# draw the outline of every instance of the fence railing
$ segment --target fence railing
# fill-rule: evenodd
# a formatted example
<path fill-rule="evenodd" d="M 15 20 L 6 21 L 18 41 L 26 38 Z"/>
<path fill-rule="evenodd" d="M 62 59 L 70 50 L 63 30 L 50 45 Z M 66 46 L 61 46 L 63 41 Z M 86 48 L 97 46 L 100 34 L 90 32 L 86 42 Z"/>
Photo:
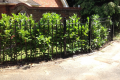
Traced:
<path fill-rule="evenodd" d="M 11 24 L 11 20 L 10 23 L 9 21 L 10 25 L 6 27 L 7 26 L 0 25 L 1 28 L 0 33 L 0 63 L 2 63 L 6 61 L 21 61 L 25 59 L 25 60 L 30 61 L 34 59 L 44 60 L 57 59 L 55 58 L 65 57 L 69 55 L 72 55 L 76 53 L 86 53 L 90 52 L 94 49 L 96 49 L 100 47 L 105 43 L 109 41 L 113 40 L 114 26 L 110 24 L 110 20 L 107 18 L 103 19 L 105 20 L 100 19 L 99 21 L 94 20 L 90 18 L 88 21 L 87 19 L 81 20 L 66 20 L 66 18 L 64 18 L 63 22 L 61 21 L 53 21 L 52 19 L 51 23 L 49 19 L 48 21 L 39 22 L 36 24 L 35 24 L 30 21 L 26 21 L 23 23 L 20 21 L 14 21 L 14 24 Z"/>

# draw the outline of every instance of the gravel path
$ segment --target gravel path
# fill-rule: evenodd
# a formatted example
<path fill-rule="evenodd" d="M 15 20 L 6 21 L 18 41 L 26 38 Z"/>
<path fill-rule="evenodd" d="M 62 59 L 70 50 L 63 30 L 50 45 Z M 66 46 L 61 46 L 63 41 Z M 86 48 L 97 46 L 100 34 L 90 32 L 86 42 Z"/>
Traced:
<path fill-rule="evenodd" d="M 111 44 L 107 46 L 99 51 L 94 52 L 89 54 L 77 55 L 79 56 L 72 57 L 65 59 L 60 59 L 53 61 L 45 62 L 41 62 L 38 64 L 31 64 L 22 66 L 18 68 L 19 67 L 13 67 L 2 69 L 0 69 L 0 80 L 120 80 L 120 75 L 119 77 L 120 71 L 120 42 L 118 41 L 114 41 L 110 43 Z"/>

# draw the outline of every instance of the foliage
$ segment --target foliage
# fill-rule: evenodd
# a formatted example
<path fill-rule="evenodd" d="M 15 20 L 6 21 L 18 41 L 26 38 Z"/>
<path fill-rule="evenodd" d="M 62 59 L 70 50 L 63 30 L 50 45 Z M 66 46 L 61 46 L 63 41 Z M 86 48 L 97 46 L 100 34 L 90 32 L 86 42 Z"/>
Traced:
<path fill-rule="evenodd" d="M 67 46 L 69 49 L 69 51 L 75 52 L 79 50 L 80 52 L 81 50 L 83 47 L 83 46 L 87 48 L 85 49 L 88 49 L 88 44 L 87 46 L 88 38 L 87 40 L 88 35 L 89 27 L 88 29 L 89 25 L 88 24 L 90 23 L 82 23 L 81 24 L 80 19 L 76 14 L 72 14 L 74 15 L 68 18 L 70 19 L 66 21 L 67 23 L 67 29 L 66 33 L 67 31 L 66 35 L 67 39 L 68 43 L 67 41 Z M 72 43 L 71 45 L 69 44 Z"/>
<path fill-rule="evenodd" d="M 108 31 L 109 27 L 110 29 L 110 18 L 108 18 L 105 22 L 104 24 L 104 22 L 102 23 L 99 15 L 93 15 L 92 18 L 92 25 L 91 23 L 92 28 L 91 32 L 92 36 L 92 44 L 91 42 L 92 47 L 100 47 L 107 41 L 109 32 Z M 106 25 L 106 23 L 107 23 L 107 24 Z"/>
<path fill-rule="evenodd" d="M 67 47 L 70 49 L 67 51 L 74 52 L 84 50 L 84 51 L 89 49 L 90 48 L 89 45 L 89 39 L 88 41 L 89 35 L 89 23 L 90 19 L 88 16 L 86 21 L 84 20 L 83 22 L 81 19 L 81 22 L 79 16 L 78 18 L 76 14 L 72 15 L 74 16 L 68 17 L 71 19 L 67 20 L 67 30 L 66 37 L 68 42 L 67 43 Z M 98 48 L 102 46 L 108 39 L 108 33 L 109 35 L 108 28 L 109 30 L 111 23 L 112 25 L 111 21 L 109 17 L 104 19 L 107 19 L 103 21 L 106 21 L 102 23 L 99 15 L 93 15 L 92 18 L 91 25 L 92 29 L 91 30 L 92 38 L 91 42 L 92 48 Z"/>
<path fill-rule="evenodd" d="M 12 48 L 13 48 L 13 46 L 17 48 L 15 48 L 16 50 L 16 52 L 22 49 L 20 48 L 19 47 L 18 49 L 16 45 L 20 44 L 23 45 L 27 42 L 31 41 L 32 40 L 30 32 L 30 29 L 32 33 L 34 25 L 34 21 L 31 14 L 30 17 L 27 17 L 26 14 L 21 14 L 15 15 L 17 14 L 12 14 L 12 16 L 7 16 L 6 14 L 2 14 L 2 19 L 0 21 L 0 26 L 1 30 L 0 28 L 1 32 L 0 35 L 1 41 L 1 45 L 5 45 L 1 47 L 4 48 L 6 48 L 10 46 Z M 13 53 L 15 53 L 13 49 L 11 51 L 11 53 L 8 53 L 6 54 L 12 57 L 13 55 Z M 24 46 L 21 46 L 22 47 L 24 48 Z M 9 49 L 8 52 L 10 51 Z M 18 46 L 20 47 L 20 45 Z M 32 22 L 29 22 L 30 21 Z M 12 44 L 9 44 L 10 43 Z"/>
<path fill-rule="evenodd" d="M 66 20 L 66 34 L 64 34 L 64 23 L 62 23 L 62 18 L 59 14 L 53 13 L 44 13 L 42 18 L 41 18 L 39 22 L 35 22 L 32 17 L 32 15 L 29 17 L 28 17 L 24 14 L 17 14 L 19 15 L 12 14 L 12 16 L 7 16 L 6 14 L 2 14 L 2 18 L 0 21 L 0 40 L 2 41 L 0 44 L 2 45 L 2 49 L 8 49 L 6 50 L 5 54 L 12 58 L 14 57 L 13 54 L 16 53 L 20 53 L 17 55 L 19 55 L 23 54 L 18 52 L 23 51 L 24 51 L 24 54 L 29 57 L 33 57 L 35 55 L 39 53 L 41 55 L 45 54 L 46 52 L 47 56 L 49 52 L 49 56 L 50 58 L 53 53 L 57 55 L 57 51 L 60 52 L 62 52 L 63 51 L 64 39 L 66 39 L 67 50 L 65 51 L 74 53 L 78 51 L 86 51 L 89 49 L 90 49 L 88 37 L 89 37 L 89 27 L 90 19 L 88 16 L 83 22 L 75 13 L 74 15 L 69 17 L 70 18 Z M 91 27 L 92 25 L 91 35 L 92 33 L 92 39 L 91 43 L 94 48 L 100 47 L 107 41 L 108 29 L 110 28 L 106 27 L 110 25 L 109 19 L 108 18 L 105 22 L 108 20 L 108 23 L 102 23 L 100 19 L 99 15 L 93 15 L 92 18 Z M 30 50 L 31 52 L 31 53 L 27 54 Z M 10 46 L 11 50 L 11 52 L 9 48 Z M 34 53 L 36 54 L 32 54 L 32 53 Z M 11 47 L 12 46 L 14 47 Z M 8 53 L 7 51 L 8 50 Z"/>
<path fill-rule="evenodd" d="M 112 20 L 113 20 L 116 26 L 119 26 L 120 24 L 119 25 L 120 19 L 120 0 L 76 0 L 76 5 L 81 5 L 82 10 L 79 12 L 81 12 L 81 16 L 86 17 L 86 16 L 90 16 L 94 14 L 98 14 L 102 17 L 106 17 L 109 16 L 113 18 Z"/>
<path fill-rule="evenodd" d="M 53 43 L 54 45 L 60 43 L 56 41 L 58 40 L 55 39 L 59 39 L 64 35 L 61 35 L 61 30 L 64 28 L 61 28 L 61 22 L 62 18 L 61 15 L 54 13 L 45 13 L 41 16 L 43 16 L 37 24 L 36 26 L 36 30 L 34 31 L 36 35 L 37 32 L 37 37 L 36 37 L 39 43 L 37 44 L 44 44 L 44 47 L 48 47 L 52 48 L 51 47 Z M 47 48 L 43 48 L 45 49 Z"/>
<path fill-rule="evenodd" d="M 1 27 L 1 30 L 5 32 L 1 32 L 5 35 L 2 36 L 6 38 L 3 39 L 9 39 L 11 35 L 12 36 L 16 36 L 16 38 L 22 37 L 21 38 L 25 41 L 29 41 L 30 31 L 30 27 L 33 28 L 34 26 L 34 20 L 32 19 L 32 15 L 29 17 L 28 18 L 25 14 L 21 14 L 15 15 L 17 14 L 12 14 L 12 16 L 7 16 L 6 14 L 2 14 L 2 19 L 0 21 L 1 25 L 0 23 Z M 32 22 L 27 22 L 30 21 Z"/>

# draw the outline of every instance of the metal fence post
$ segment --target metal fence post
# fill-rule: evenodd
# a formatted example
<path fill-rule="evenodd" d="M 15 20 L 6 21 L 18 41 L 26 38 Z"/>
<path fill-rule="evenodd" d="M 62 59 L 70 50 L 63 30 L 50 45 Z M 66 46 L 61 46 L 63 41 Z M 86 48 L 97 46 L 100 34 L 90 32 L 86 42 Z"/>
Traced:
<path fill-rule="evenodd" d="M 17 51 L 16 49 L 17 45 L 16 47 L 17 43 L 17 42 L 16 38 L 17 40 L 16 35 L 16 31 L 17 21 L 15 19 L 15 43 L 14 52 L 15 50 L 14 55 L 14 62 L 16 60 L 17 62 Z M 15 58 L 16 58 L 16 59 L 15 60 Z"/>
<path fill-rule="evenodd" d="M 0 64 L 2 61 L 1 62 L 2 59 L 1 54 L 1 50 L 2 44 L 1 46 L 2 39 L 0 34 Z M 3 32 L 1 31 L 0 31 L 1 34 Z M 0 25 L 0 27 L 1 27 L 1 26 Z"/>
<path fill-rule="evenodd" d="M 64 19 L 63 25 L 64 23 L 64 55 L 66 55 L 66 35 L 65 37 L 66 31 L 66 16 Z"/>
<path fill-rule="evenodd" d="M 113 41 L 114 33 L 114 25 L 113 23 L 111 30 L 111 41 Z"/>
<path fill-rule="evenodd" d="M 91 52 L 91 20 L 92 20 L 90 16 L 89 23 L 89 52 Z"/>

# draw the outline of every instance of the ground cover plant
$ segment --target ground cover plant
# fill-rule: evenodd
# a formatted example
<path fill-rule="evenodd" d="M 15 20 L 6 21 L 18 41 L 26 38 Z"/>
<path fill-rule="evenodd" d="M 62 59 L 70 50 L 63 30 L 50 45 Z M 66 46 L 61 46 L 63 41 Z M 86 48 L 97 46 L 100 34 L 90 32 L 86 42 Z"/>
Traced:
<path fill-rule="evenodd" d="M 25 14 L 21 14 L 15 15 L 17 14 L 12 14 L 12 16 L 9 16 L 5 14 L 2 14 L 2 18 L 0 21 L 0 56 L 1 61 L 8 61 L 19 60 L 27 58 L 30 59 L 36 57 L 46 58 L 52 59 L 54 55 L 55 57 L 60 56 L 63 54 L 65 46 L 66 44 L 66 50 L 68 54 L 70 53 L 83 52 L 87 52 L 89 48 L 90 49 L 94 48 L 95 49 L 102 46 L 108 39 L 109 32 L 108 31 L 110 27 L 110 22 L 111 24 L 109 17 L 103 24 L 100 20 L 100 19 L 99 15 L 93 15 L 91 20 L 89 17 L 83 21 L 75 14 L 74 14 L 67 19 L 62 18 L 59 14 L 53 13 L 44 13 L 42 18 L 37 22 L 34 21 L 31 14 L 28 18 Z M 92 36 L 91 41 L 91 46 L 89 46 L 89 31 L 90 31 L 89 27 L 91 21 L 91 32 Z M 66 21 L 66 26 L 65 24 Z M 66 33 L 63 32 L 65 31 Z"/>

